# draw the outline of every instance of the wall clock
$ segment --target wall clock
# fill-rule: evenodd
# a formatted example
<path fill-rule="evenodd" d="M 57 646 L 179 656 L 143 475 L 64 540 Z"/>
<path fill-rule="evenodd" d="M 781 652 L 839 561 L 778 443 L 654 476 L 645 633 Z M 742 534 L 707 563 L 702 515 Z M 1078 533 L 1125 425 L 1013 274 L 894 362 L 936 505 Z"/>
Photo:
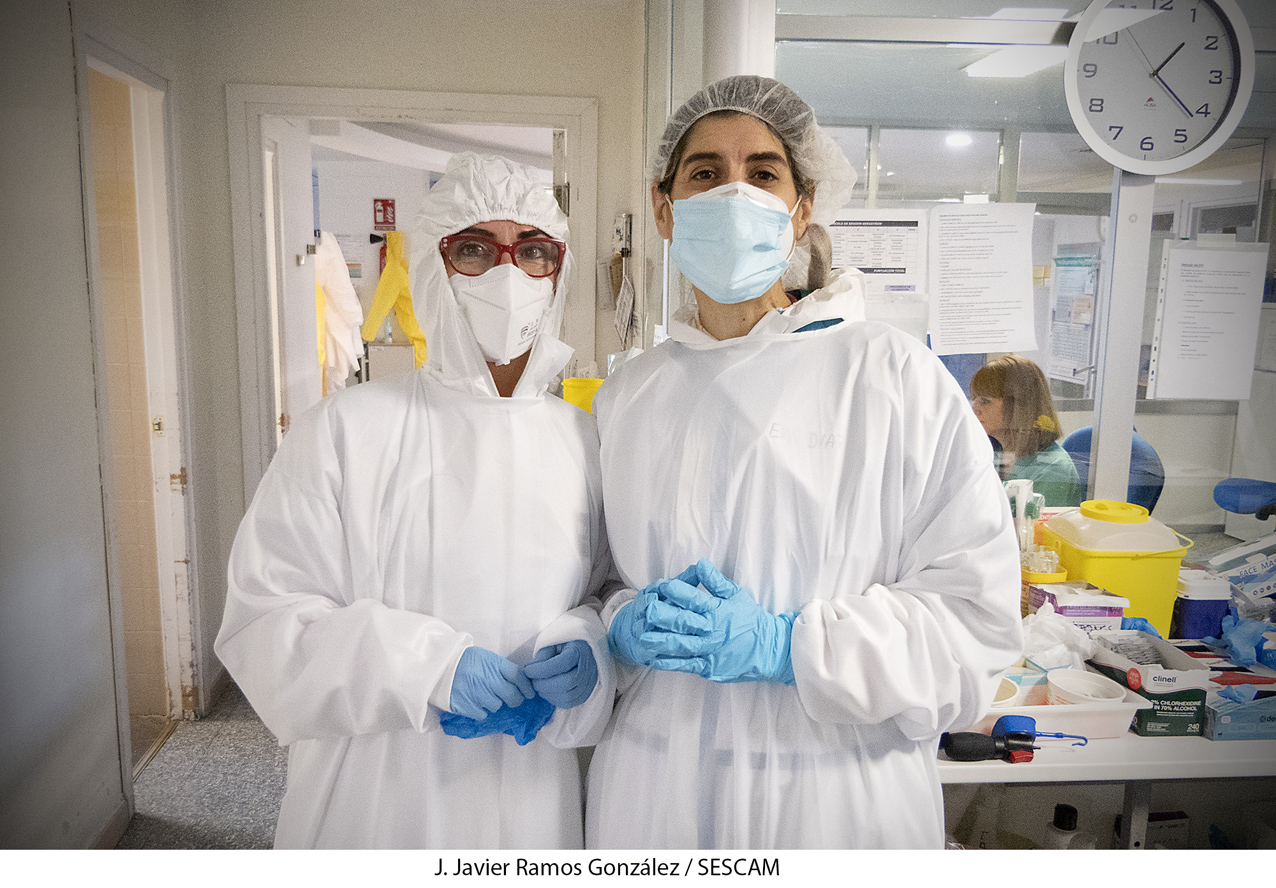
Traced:
<path fill-rule="evenodd" d="M 1079 133 L 1096 154 L 1121 169 L 1146 176 L 1178 172 L 1199 163 L 1219 148 L 1235 129 L 1248 103 L 1254 82 L 1254 51 L 1250 30 L 1234 0 L 1095 0 L 1082 15 L 1072 35 L 1065 65 L 1065 90 L 1069 111 Z"/>

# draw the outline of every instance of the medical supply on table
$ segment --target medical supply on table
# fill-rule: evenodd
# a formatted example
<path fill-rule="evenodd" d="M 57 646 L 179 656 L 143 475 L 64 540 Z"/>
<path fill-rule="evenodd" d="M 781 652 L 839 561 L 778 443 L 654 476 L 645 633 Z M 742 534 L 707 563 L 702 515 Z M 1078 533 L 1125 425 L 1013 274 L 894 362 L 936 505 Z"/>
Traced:
<path fill-rule="evenodd" d="M 1045 544 L 1059 552 L 1061 566 L 1066 569 L 1070 580 L 1083 580 L 1130 600 L 1126 615 L 1146 618 L 1162 636 L 1168 634 L 1182 556 L 1193 543 L 1150 516 L 1147 509 L 1133 504 L 1107 500 L 1088 500 L 1077 509 L 1061 513 L 1047 520 L 1043 533 Z"/>
<path fill-rule="evenodd" d="M 1089 660 L 1097 671 L 1150 701 L 1153 707 L 1136 712 L 1134 730 L 1142 736 L 1195 736 L 1201 733 L 1206 692 L 1211 685 L 1211 668 L 1164 640 L 1135 630 L 1123 630 L 1115 633 L 1095 633 L 1096 650 Z"/>
<path fill-rule="evenodd" d="M 1031 716 L 1007 714 L 998 717 L 991 730 L 991 736 L 998 737 L 1003 737 L 1010 734 L 1019 734 L 1026 735 L 1035 742 L 1036 738 L 1042 737 L 1073 740 L 1072 746 L 1085 746 L 1088 742 L 1088 738 L 1082 735 L 1058 732 L 1038 731 L 1036 724 L 1036 719 Z"/>
<path fill-rule="evenodd" d="M 1055 669 L 1048 672 L 1047 689 L 1047 699 L 1051 705 L 1067 705 L 1114 702 L 1123 700 L 1125 695 L 1124 688 L 1112 680 L 1100 675 L 1082 670 L 1070 669 Z"/>
<path fill-rule="evenodd" d="M 1232 587 L 1228 580 L 1201 570 L 1184 569 L 1179 571 L 1178 591 L 1174 604 L 1169 633 L 1169 638 L 1198 639 L 1219 636 L 1222 620 L 1228 611 L 1232 596 Z"/>
<path fill-rule="evenodd" d="M 1095 848 L 1096 840 L 1094 836 L 1077 829 L 1078 813 L 1075 807 L 1065 804 L 1056 804 L 1051 823 L 1047 825 L 1042 848 L 1057 850 L 1089 850 Z"/>
<path fill-rule="evenodd" d="M 1203 566 L 1213 573 L 1229 580 L 1236 589 L 1241 601 L 1254 608 L 1261 607 L 1268 616 L 1276 604 L 1276 532 L 1251 542 L 1242 543 L 1219 552 L 1212 556 Z M 1250 616 L 1242 612 L 1241 617 Z"/>
<path fill-rule="evenodd" d="M 1223 649 L 1232 661 L 1243 666 L 1248 666 L 1260 663 L 1269 668 L 1276 669 L 1276 626 L 1264 621 L 1242 619 L 1232 610 L 1222 618 L 1220 626 L 1221 633 L 1218 638 L 1206 638 L 1207 641 Z"/>
<path fill-rule="evenodd" d="M 1031 761 L 1036 747 L 1030 738 L 1016 733 L 996 737 L 975 732 L 945 732 L 940 736 L 939 749 L 945 753 L 950 760 L 960 762 L 985 761 L 1001 759 L 1011 763 L 1019 763 Z"/>
<path fill-rule="evenodd" d="M 1024 607 L 1028 614 L 1036 613 L 1047 604 L 1052 606 L 1056 614 L 1072 623 L 1087 633 L 1120 629 L 1125 609 L 1129 607 L 1129 600 L 1112 594 L 1085 581 L 1067 581 L 1054 583 L 1024 583 L 1025 598 Z"/>
<path fill-rule="evenodd" d="M 1046 602 L 1035 612 L 1024 618 L 1021 623 L 1024 637 L 1023 654 L 1026 661 L 1043 670 L 1065 667 L 1083 669 L 1086 661 L 1098 647 L 1084 630 L 1055 612 L 1052 605 Z"/>

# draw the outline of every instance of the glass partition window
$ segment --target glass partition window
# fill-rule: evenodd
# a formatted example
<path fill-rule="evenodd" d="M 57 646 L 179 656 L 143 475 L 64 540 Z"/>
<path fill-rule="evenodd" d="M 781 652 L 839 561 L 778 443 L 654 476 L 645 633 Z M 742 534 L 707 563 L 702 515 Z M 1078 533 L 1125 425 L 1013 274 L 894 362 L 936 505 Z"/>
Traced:
<path fill-rule="evenodd" d="M 852 194 L 852 201 L 859 201 L 864 199 L 866 193 L 869 132 L 868 127 L 855 127 L 830 125 L 823 127 L 829 136 L 838 144 L 856 172 L 857 177 Z"/>
<path fill-rule="evenodd" d="M 880 201 L 905 200 L 962 200 L 968 195 L 993 195 L 997 194 L 1001 137 L 999 132 L 963 130 L 939 130 L 883 128 L 880 132 L 878 155 L 878 197 Z"/>

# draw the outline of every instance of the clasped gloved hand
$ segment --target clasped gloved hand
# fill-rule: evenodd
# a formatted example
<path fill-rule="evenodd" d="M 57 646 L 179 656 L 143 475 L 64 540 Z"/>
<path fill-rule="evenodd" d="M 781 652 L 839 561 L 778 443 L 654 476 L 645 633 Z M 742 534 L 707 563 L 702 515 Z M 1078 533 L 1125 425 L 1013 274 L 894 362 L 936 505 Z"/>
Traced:
<path fill-rule="evenodd" d="M 608 641 L 631 661 L 661 669 L 690 672 L 718 682 L 761 681 L 794 682 L 790 650 L 795 612 L 773 615 L 760 606 L 750 591 L 726 578 L 708 559 L 703 559 L 675 578 L 652 584 L 617 614 Z M 633 611 L 622 624 L 621 620 L 632 607 Z M 647 658 L 639 661 L 634 654 Z"/>
<path fill-rule="evenodd" d="M 509 660 L 481 647 L 471 646 L 463 651 L 457 665 L 450 693 L 449 708 L 451 712 L 479 721 L 506 705 L 512 708 L 517 707 L 525 700 L 529 700 L 536 694 L 532 684 L 521 668 Z"/>
<path fill-rule="evenodd" d="M 523 670 L 537 693 L 556 708 L 561 709 L 573 708 L 585 702 L 593 691 L 598 679 L 598 669 L 590 644 L 580 639 L 541 648 Z"/>
<path fill-rule="evenodd" d="M 659 600 L 661 589 L 670 584 L 683 584 L 698 582 L 696 569 L 694 565 L 675 578 L 659 580 L 640 591 L 635 598 L 623 606 L 614 616 L 608 634 L 609 650 L 614 657 L 628 664 L 658 668 L 666 668 L 661 662 L 667 654 L 679 652 L 677 640 L 664 631 L 650 624 L 646 616 L 649 608 Z"/>

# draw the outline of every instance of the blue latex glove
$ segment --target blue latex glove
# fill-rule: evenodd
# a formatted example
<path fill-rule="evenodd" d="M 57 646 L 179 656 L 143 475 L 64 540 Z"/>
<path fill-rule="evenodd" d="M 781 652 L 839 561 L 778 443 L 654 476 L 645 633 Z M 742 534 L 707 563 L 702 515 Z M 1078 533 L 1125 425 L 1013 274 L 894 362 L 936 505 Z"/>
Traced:
<path fill-rule="evenodd" d="M 597 682 L 598 671 L 594 656 L 589 644 L 582 640 L 573 640 L 566 643 L 547 646 L 539 650 L 533 660 L 524 666 L 524 674 L 530 679 L 537 694 L 559 709 L 572 708 L 586 702 Z"/>
<path fill-rule="evenodd" d="M 470 739 L 499 733 L 510 734 L 520 746 L 529 743 L 543 726 L 549 722 L 554 713 L 554 707 L 540 696 L 536 696 L 514 708 L 504 705 L 481 721 L 444 711 L 440 712 L 439 720 L 445 734 L 465 739 Z"/>
<path fill-rule="evenodd" d="M 536 694 L 533 686 L 520 667 L 509 660 L 481 647 L 471 646 L 463 651 L 456 669 L 450 694 L 449 708 L 453 713 L 480 721 L 500 709 L 503 704 L 515 708 L 526 699 L 530 699 Z"/>
<path fill-rule="evenodd" d="M 1158 638 L 1162 637 L 1155 627 L 1144 618 L 1132 617 L 1123 617 L 1120 625 L 1120 629 L 1125 630 L 1138 630 L 1152 635 Z"/>
<path fill-rule="evenodd" d="M 608 635 L 609 649 L 613 657 L 627 664 L 660 668 L 668 668 L 662 661 L 671 653 L 677 654 L 676 638 L 668 632 L 651 625 L 647 618 L 647 612 L 659 600 L 662 589 L 671 584 L 698 583 L 696 566 L 692 565 L 675 578 L 659 580 L 639 592 L 636 597 L 621 608 L 612 620 Z"/>
<path fill-rule="evenodd" d="M 791 658 L 791 635 L 796 612 L 773 615 L 759 605 L 751 592 L 727 578 L 706 558 L 694 565 L 702 590 L 683 582 L 670 582 L 661 587 L 659 600 L 649 604 L 645 616 L 650 626 L 664 630 L 674 638 L 662 649 L 665 662 L 662 668 L 691 672 L 718 682 L 771 681 L 792 684 L 794 680 Z"/>

